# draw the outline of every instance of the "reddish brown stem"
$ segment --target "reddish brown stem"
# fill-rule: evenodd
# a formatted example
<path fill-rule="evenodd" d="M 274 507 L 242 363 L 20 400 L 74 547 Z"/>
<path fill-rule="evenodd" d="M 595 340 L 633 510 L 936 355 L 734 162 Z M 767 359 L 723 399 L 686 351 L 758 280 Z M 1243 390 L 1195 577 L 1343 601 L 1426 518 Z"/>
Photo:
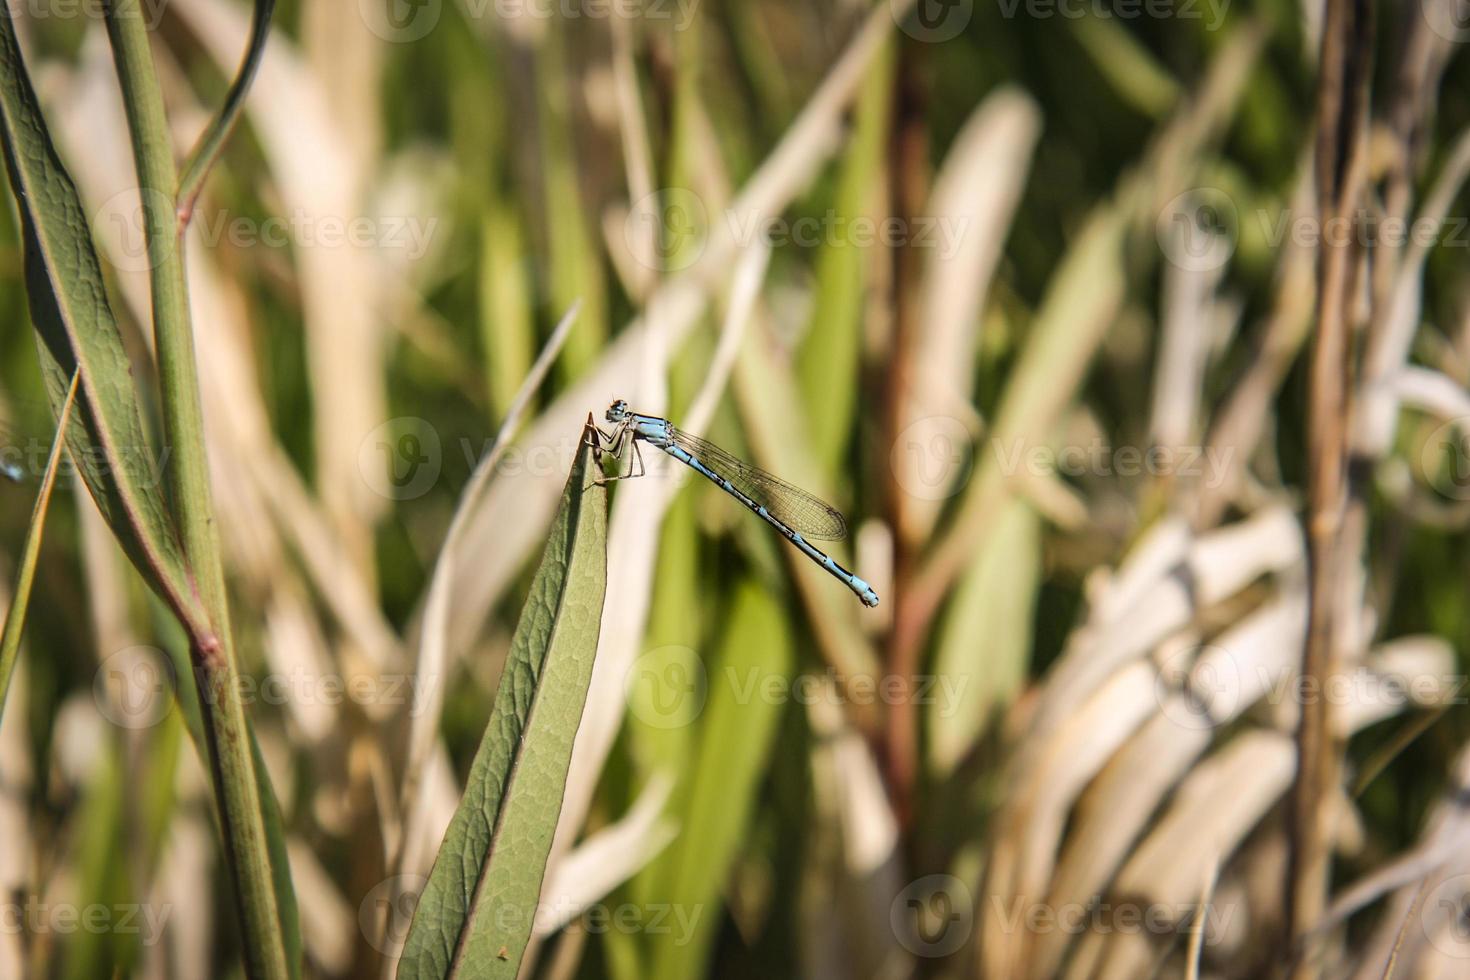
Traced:
<path fill-rule="evenodd" d="M 1336 668 L 1341 626 L 1338 614 L 1344 547 L 1341 536 L 1346 498 L 1347 439 L 1352 375 L 1351 320 L 1358 254 L 1352 229 L 1365 182 L 1364 130 L 1373 35 L 1372 10 L 1367 0 L 1329 0 L 1324 25 L 1317 110 L 1316 178 L 1322 228 L 1338 227 L 1340 234 L 1324 234 L 1319 262 L 1318 315 L 1312 353 L 1308 422 L 1308 533 L 1310 610 L 1302 665 L 1303 691 L 1323 692 Z M 1321 918 L 1327 895 L 1331 829 L 1328 816 L 1337 779 L 1339 749 L 1332 735 L 1331 704 L 1322 696 L 1305 696 L 1302 701 L 1297 741 L 1298 771 L 1291 798 L 1290 845 L 1286 899 L 1288 930 L 1298 955 L 1295 977 L 1316 977 L 1320 959 L 1300 946 Z"/>
<path fill-rule="evenodd" d="M 913 811 L 918 756 L 917 712 L 912 695 L 921 644 L 899 641 L 898 634 L 906 588 L 917 563 L 917 543 L 909 532 L 908 498 L 886 467 L 888 520 L 895 533 L 894 590 L 899 612 L 889 658 L 889 673 L 902 690 L 889 709 L 887 720 L 887 774 L 895 809 L 902 826 L 907 824 Z M 913 223 L 926 204 L 929 188 L 929 135 L 926 112 L 927 94 L 923 45 L 909 40 L 900 46 L 895 76 L 893 126 L 890 147 L 890 177 L 893 214 L 904 224 Z M 894 446 L 904 423 L 911 392 L 923 269 L 921 252 L 909 243 L 894 248 L 893 291 L 894 323 L 887 378 L 884 446 Z"/>

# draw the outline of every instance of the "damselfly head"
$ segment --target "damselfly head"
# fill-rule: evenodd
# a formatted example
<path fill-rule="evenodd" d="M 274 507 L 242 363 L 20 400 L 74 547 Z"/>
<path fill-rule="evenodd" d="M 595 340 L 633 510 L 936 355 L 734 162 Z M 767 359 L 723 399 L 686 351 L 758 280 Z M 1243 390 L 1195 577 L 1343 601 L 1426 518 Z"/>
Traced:
<path fill-rule="evenodd" d="M 629 414 L 627 402 L 621 398 L 612 403 L 605 415 L 607 421 L 611 423 L 618 423 L 624 420 Z"/>

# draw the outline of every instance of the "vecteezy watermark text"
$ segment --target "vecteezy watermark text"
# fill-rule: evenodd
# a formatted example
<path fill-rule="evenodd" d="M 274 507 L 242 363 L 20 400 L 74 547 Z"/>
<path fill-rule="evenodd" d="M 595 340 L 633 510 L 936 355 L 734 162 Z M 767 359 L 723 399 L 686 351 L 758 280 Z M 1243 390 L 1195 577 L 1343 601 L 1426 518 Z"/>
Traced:
<path fill-rule="evenodd" d="M 830 667 L 822 672 L 804 672 L 793 676 L 755 666 L 742 667 L 726 666 L 711 676 L 698 652 L 686 645 L 666 645 L 646 651 L 631 664 L 624 677 L 625 697 L 633 715 L 654 728 L 673 729 L 693 723 L 703 711 L 713 685 L 720 685 L 728 698 L 738 705 L 760 704 L 778 706 L 792 703 L 803 706 L 818 704 L 867 706 L 905 704 L 931 705 L 939 716 L 952 717 L 958 710 L 971 676 L 942 674 L 888 675 L 843 674 Z"/>
<path fill-rule="evenodd" d="M 1013 19 L 1019 14 L 1028 18 L 1045 20 L 1055 17 L 1073 20 L 1089 17 L 1102 19 L 1115 18 L 1122 20 L 1159 19 L 1202 20 L 1206 29 L 1213 31 L 1223 25 L 1232 0 L 996 0 L 1003 17 Z"/>
<path fill-rule="evenodd" d="M 666 25 L 674 31 L 682 31 L 690 27 L 701 0 L 461 0 L 457 5 L 462 16 L 472 21 L 509 23 L 545 21 L 554 18 L 571 21 L 620 19 L 645 21 L 655 25 Z M 423 39 L 431 33 L 441 20 L 446 0 L 357 0 L 359 16 L 372 33 L 390 43 L 409 43 Z"/>
<path fill-rule="evenodd" d="M 244 673 L 234 674 L 230 690 L 201 675 L 194 678 L 195 686 L 210 703 L 218 703 L 229 690 L 243 704 L 319 706 L 335 707 L 350 703 L 361 706 L 410 706 L 410 714 L 422 709 L 422 701 L 414 696 L 422 679 L 410 673 L 362 673 L 345 676 L 334 673 L 293 669 L 257 675 Z M 133 646 L 114 652 L 100 663 L 93 680 L 94 699 L 100 712 L 118 727 L 141 730 L 160 723 L 170 710 L 178 682 L 173 663 L 165 652 L 152 646 Z"/>
<path fill-rule="evenodd" d="M 51 450 L 51 442 L 16 434 L 0 423 L 0 470 L 8 474 L 38 478 L 44 473 Z M 170 448 L 118 445 L 112 448 L 117 455 L 116 468 L 126 474 L 134 483 L 147 488 L 159 487 L 171 456 Z M 58 484 L 68 485 L 78 470 L 93 475 L 104 475 L 115 467 L 104 449 L 97 446 L 86 448 L 71 446 L 58 462 Z"/>
<path fill-rule="evenodd" d="M 1205 487 L 1222 486 L 1229 473 L 1234 459 L 1232 449 L 1210 446 L 1115 446 L 1098 437 L 1085 444 L 1074 444 L 1057 447 L 1032 443 L 1020 438 L 1007 441 L 996 438 L 990 442 L 1003 474 L 1010 476 L 1026 473 L 1040 477 L 1060 475 L 1078 478 L 1086 476 L 1107 477 L 1169 476 L 1197 480 Z"/>
<path fill-rule="evenodd" d="M 1412 220 L 1380 214 L 1363 208 L 1351 215 L 1334 216 L 1323 222 L 1317 215 L 1297 214 L 1288 209 L 1277 212 L 1258 208 L 1257 215 L 1267 243 L 1276 249 L 1288 240 L 1298 247 L 1313 248 L 1323 244 L 1339 247 L 1347 245 L 1401 247 L 1411 243 L 1424 248 L 1439 245 L 1456 248 L 1470 248 L 1470 220 L 1463 216 L 1423 217 Z"/>
<path fill-rule="evenodd" d="M 85 19 L 101 22 L 110 14 L 118 18 L 141 18 L 147 30 L 156 29 L 167 7 L 167 3 L 162 0 L 115 0 L 110 5 L 103 0 L 20 0 L 16 3 L 12 1 L 12 16 L 22 11 L 28 19 L 39 21 L 67 21 Z"/>
<path fill-rule="evenodd" d="M 93 934 L 136 935 L 143 946 L 151 946 L 159 942 L 172 909 L 170 904 L 155 905 L 140 903 L 94 903 L 80 904 L 48 901 L 40 896 L 30 895 L 12 897 L 0 903 L 0 935 L 63 936 L 79 933 Z"/>
<path fill-rule="evenodd" d="M 1112 902 L 1099 898 L 1089 902 L 1040 903 L 1018 898 L 1007 901 L 1000 896 L 991 896 L 992 908 L 1007 932 L 1080 934 L 1086 932 L 1104 934 L 1145 935 L 1166 935 L 1186 931 L 1203 917 L 1204 942 L 1208 945 L 1223 941 L 1236 910 L 1235 904 L 1161 903 Z"/>
<path fill-rule="evenodd" d="M 843 214 L 832 208 L 822 213 L 795 217 L 729 208 L 712 217 L 702 198 L 686 188 L 671 187 L 650 193 L 633 204 L 625 220 L 624 237 L 632 256 L 646 268 L 672 272 L 687 268 L 700 258 L 712 234 L 718 233 L 736 245 L 746 247 L 759 242 L 771 247 L 817 248 L 837 246 L 934 249 L 942 260 L 953 257 L 969 227 L 970 217 L 961 215 L 876 216 Z"/>

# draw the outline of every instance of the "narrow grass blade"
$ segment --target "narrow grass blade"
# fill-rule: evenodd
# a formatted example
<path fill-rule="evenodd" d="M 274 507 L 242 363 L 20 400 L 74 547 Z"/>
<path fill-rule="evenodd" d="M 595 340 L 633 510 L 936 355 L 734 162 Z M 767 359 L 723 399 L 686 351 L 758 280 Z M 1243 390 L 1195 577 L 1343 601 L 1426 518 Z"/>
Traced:
<path fill-rule="evenodd" d="M 796 660 L 787 617 L 769 591 L 748 581 L 736 592 L 729 624 L 715 668 L 699 735 L 697 756 L 687 778 L 690 783 L 676 809 L 683 832 L 645 874 L 658 885 L 650 888 L 651 901 L 671 904 L 672 930 L 650 933 L 649 977 L 665 980 L 707 975 L 709 952 L 723 922 L 718 912 L 731 869 L 749 835 L 749 824 L 768 765 L 770 751 L 784 705 L 751 693 L 769 688 L 775 679 L 785 688 Z"/>
<path fill-rule="evenodd" d="M 38 493 L 17 573 L 9 610 L 0 634 L 0 719 L 3 713 L 23 631 L 47 514 L 60 458 L 63 453 L 65 435 L 77 389 L 77 376 L 74 375 L 60 412 L 57 431 Z"/>
<path fill-rule="evenodd" d="M 487 205 L 481 223 L 481 263 L 479 272 L 480 330 L 489 400 L 494 418 L 502 419 L 506 416 L 533 361 L 535 342 L 532 303 L 524 259 L 525 247 L 517 213 L 505 202 L 497 200 Z"/>
<path fill-rule="evenodd" d="M 1007 705 L 1024 684 L 1031 654 L 1034 605 L 1041 578 L 1041 521 L 1026 501 L 1015 498 L 1006 502 L 992 532 L 985 539 L 969 570 L 961 579 L 939 637 L 936 670 L 944 685 L 927 710 L 929 768 L 937 779 L 947 778 L 981 738 L 995 711 Z M 976 637 L 986 637 L 985 643 L 976 643 Z M 954 701 L 944 695 L 953 690 Z"/>
<path fill-rule="evenodd" d="M 99 741 L 88 749 L 92 768 L 78 789 L 81 801 L 76 814 L 75 895 L 108 908 L 125 908 L 135 895 L 127 866 L 129 848 L 118 846 L 126 832 L 128 812 L 124 796 L 130 788 L 123 749 L 114 732 L 98 730 L 91 733 Z M 63 980 L 82 980 L 111 975 L 127 975 L 136 968 L 141 945 L 135 930 L 83 928 L 69 938 L 60 969 L 52 974 Z"/>
<path fill-rule="evenodd" d="M 551 534 L 516 631 L 491 718 L 469 776 L 465 794 L 449 828 L 415 912 L 397 975 L 403 979 L 515 977 L 530 936 L 548 855 L 559 815 L 571 752 L 585 702 L 599 632 L 606 581 L 606 490 L 592 480 L 597 472 L 589 445 L 584 442 L 573 466 Z"/>
<path fill-rule="evenodd" d="M 582 324 L 557 367 L 567 381 L 573 381 L 592 368 L 607 338 L 607 283 L 591 230 L 593 223 L 584 209 L 582 190 L 588 177 L 579 169 L 571 108 L 563 80 L 568 78 L 566 64 L 569 24 L 561 19 L 551 19 L 548 23 L 535 58 L 539 105 L 540 165 L 542 169 L 550 301 L 556 310 L 582 303 Z"/>
<path fill-rule="evenodd" d="M 818 257 L 815 305 L 811 325 L 803 344 L 797 372 L 809 422 L 812 451 L 819 457 L 824 474 L 836 472 L 847 448 L 857 406 L 864 318 L 868 304 L 868 283 L 876 249 L 861 246 L 851 235 L 841 235 L 826 244 Z M 894 42 L 888 41 L 876 55 L 857 101 L 855 134 L 841 166 L 833 213 L 841 220 L 856 223 L 871 219 L 882 190 L 881 179 L 886 155 L 891 112 Z"/>

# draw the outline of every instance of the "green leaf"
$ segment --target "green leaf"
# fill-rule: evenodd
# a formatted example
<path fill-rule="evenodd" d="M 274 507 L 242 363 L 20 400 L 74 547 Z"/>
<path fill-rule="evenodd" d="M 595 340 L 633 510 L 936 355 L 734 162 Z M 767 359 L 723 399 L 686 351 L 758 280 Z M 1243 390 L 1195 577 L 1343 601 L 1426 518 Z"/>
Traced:
<path fill-rule="evenodd" d="M 860 244 L 854 230 L 858 222 L 879 220 L 875 214 L 887 148 L 895 45 L 888 43 L 876 56 L 857 103 L 855 132 L 840 171 L 837 195 L 831 213 L 837 222 L 818 256 L 816 270 L 816 297 L 812 322 L 799 354 L 798 375 L 807 412 L 811 451 L 819 458 L 824 476 L 837 472 L 854 428 L 870 268 L 880 250 Z"/>
<path fill-rule="evenodd" d="M 490 721 L 472 766 L 463 799 L 448 829 L 410 926 L 398 972 L 400 979 L 515 977 L 529 939 L 545 867 L 560 811 L 573 742 L 579 726 L 596 653 L 606 581 L 606 490 L 595 481 L 591 449 L 585 441 L 573 465 L 549 539 L 516 630 Z"/>
<path fill-rule="evenodd" d="M 129 816 L 124 796 L 130 787 L 122 746 L 110 730 L 103 740 L 81 794 L 81 805 L 75 817 L 76 854 L 72 858 L 78 896 L 84 896 L 87 908 L 125 909 L 142 898 L 130 878 L 128 865 L 129 849 L 118 846 Z M 81 928 L 67 941 L 61 959 L 63 968 L 55 974 L 66 980 L 85 980 L 109 975 L 126 976 L 135 968 L 141 949 L 138 932 L 120 929 Z"/>
<path fill-rule="evenodd" d="M 77 380 L 74 376 L 60 411 L 58 427 L 38 493 L 26 538 L 8 613 L 0 637 L 0 719 L 3 715 L 9 687 L 18 655 L 45 523 L 59 462 L 63 452 L 63 441 L 75 398 Z"/>
<path fill-rule="evenodd" d="M 581 303 L 581 321 L 558 366 L 568 381 L 580 378 L 595 361 L 607 341 L 607 278 L 591 228 L 596 224 L 585 208 L 583 194 L 588 175 L 581 173 L 577 157 L 572 114 L 567 96 L 566 33 L 570 25 L 557 17 L 546 22 L 546 30 L 535 56 L 535 70 L 541 156 L 545 166 L 542 180 L 550 307 L 559 311 Z"/>
<path fill-rule="evenodd" d="M 530 288 L 524 263 L 525 248 L 518 218 L 513 208 L 499 200 L 487 206 L 481 222 L 482 253 L 479 275 L 480 324 L 485 363 L 485 374 L 494 419 L 505 418 L 534 360 L 535 336 Z"/>
<path fill-rule="evenodd" d="M 1006 704 L 1022 687 L 1030 660 L 1034 607 L 1041 576 L 1040 519 L 1025 500 L 1013 498 L 1006 502 L 969 570 L 961 578 L 939 637 L 935 668 L 939 683 L 927 709 L 929 765 L 936 778 L 946 778 L 971 750 L 998 706 Z"/>
<path fill-rule="evenodd" d="M 784 608 L 765 590 L 747 580 L 738 590 L 716 665 L 717 675 L 710 677 L 697 757 L 687 771 L 690 785 L 682 793 L 676 818 L 684 831 L 644 874 L 658 883 L 648 889 L 653 901 L 671 905 L 667 931 L 650 933 L 652 969 L 643 975 L 666 980 L 705 975 L 708 952 L 721 924 L 720 901 L 731 869 L 748 837 L 748 827 L 784 704 L 768 694 L 773 689 L 788 692 L 795 655 Z"/>
<path fill-rule="evenodd" d="M 138 569 L 198 639 L 213 635 L 183 560 L 176 532 L 159 489 L 160 466 L 146 439 L 129 363 L 103 287 L 103 277 L 80 198 L 53 145 L 23 63 L 11 17 L 0 15 L 0 125 L 9 175 L 21 218 L 27 293 L 49 397 L 58 416 L 74 374 L 79 375 L 78 404 L 67 430 L 67 445 L 103 515 Z"/>

